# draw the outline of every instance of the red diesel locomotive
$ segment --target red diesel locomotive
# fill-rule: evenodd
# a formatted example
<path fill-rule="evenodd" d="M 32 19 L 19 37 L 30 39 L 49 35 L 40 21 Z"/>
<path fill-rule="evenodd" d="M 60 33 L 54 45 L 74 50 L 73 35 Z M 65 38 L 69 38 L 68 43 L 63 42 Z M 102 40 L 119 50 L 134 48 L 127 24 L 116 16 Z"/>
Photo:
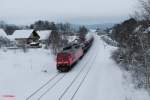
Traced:
<path fill-rule="evenodd" d="M 60 72 L 65 72 L 69 71 L 76 62 L 83 56 L 86 51 L 87 53 L 87 51 L 90 47 L 91 46 L 94 39 L 92 36 L 91 38 L 87 40 L 80 44 L 73 44 L 66 47 L 61 52 L 57 54 L 57 60 L 56 58 L 57 64 L 57 70 L 62 71 Z"/>

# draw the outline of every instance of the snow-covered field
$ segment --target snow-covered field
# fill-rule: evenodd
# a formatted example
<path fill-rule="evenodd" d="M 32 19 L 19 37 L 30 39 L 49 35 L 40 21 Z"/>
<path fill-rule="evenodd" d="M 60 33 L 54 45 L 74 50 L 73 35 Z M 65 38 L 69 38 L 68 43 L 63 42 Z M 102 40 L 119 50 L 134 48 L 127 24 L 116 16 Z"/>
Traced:
<path fill-rule="evenodd" d="M 51 77 L 53 76 L 53 74 L 57 72 L 55 68 L 55 62 L 54 58 L 51 54 L 51 52 L 47 50 L 38 49 L 34 50 L 30 50 L 26 53 L 25 53 L 21 50 L 10 50 L 6 52 L 1 51 L 0 54 L 0 100 L 5 100 L 5 98 L 9 98 L 9 94 L 10 96 L 14 96 L 16 97 L 10 98 L 10 100 L 25 100 L 25 99 L 30 93 L 31 92 L 38 88 L 41 85 L 47 80 Z M 49 70 L 48 71 L 47 73 L 42 72 L 45 70 Z"/>
<path fill-rule="evenodd" d="M 66 73 L 59 73 L 56 69 L 55 57 L 51 53 L 49 50 L 39 49 L 32 49 L 25 53 L 20 50 L 9 50 L 6 52 L 0 51 L 0 100 L 150 100 L 150 98 L 147 92 L 143 90 L 138 90 L 134 89 L 134 85 L 132 84 L 130 75 L 126 72 L 123 72 L 115 63 L 110 57 L 113 50 L 117 49 L 116 48 L 108 45 L 102 41 L 99 36 L 95 36 L 95 40 L 91 48 L 87 54 L 82 58 L 70 72 Z M 43 71 L 47 70 L 47 72 Z"/>

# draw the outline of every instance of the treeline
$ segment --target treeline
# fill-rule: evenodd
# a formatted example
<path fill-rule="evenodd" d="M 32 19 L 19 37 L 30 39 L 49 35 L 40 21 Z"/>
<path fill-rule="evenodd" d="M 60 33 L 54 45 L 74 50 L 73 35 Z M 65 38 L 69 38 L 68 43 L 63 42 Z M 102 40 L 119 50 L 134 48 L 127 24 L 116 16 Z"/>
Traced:
<path fill-rule="evenodd" d="M 70 23 L 58 23 L 46 21 L 44 21 L 40 20 L 35 22 L 29 26 L 30 29 L 41 30 L 56 30 L 60 32 L 66 33 L 67 34 L 68 33 L 69 34 L 77 32 L 77 28 L 76 30 Z"/>
<path fill-rule="evenodd" d="M 84 26 L 76 26 L 69 23 L 58 23 L 52 22 L 45 20 L 46 21 L 42 20 L 37 20 L 39 21 L 36 21 L 32 24 L 27 26 L 27 25 L 18 26 L 14 24 L 8 24 L 3 21 L 0 21 L 0 28 L 4 29 L 7 34 L 9 35 L 14 34 L 12 33 L 16 30 L 27 29 L 42 30 L 56 30 L 65 34 L 78 33 L 81 27 L 82 28 L 86 28 L 86 30 L 88 29 Z"/>
<path fill-rule="evenodd" d="M 72 27 L 72 25 L 68 23 L 58 23 L 46 21 L 40 20 L 37 21 L 32 24 L 28 26 L 23 25 L 25 26 L 19 26 L 12 24 L 8 24 L 3 21 L 0 21 L 0 28 L 3 28 L 8 35 L 10 35 L 16 30 L 23 29 L 27 29 L 42 30 L 57 30 L 63 32 L 69 33 L 72 32 L 76 32 L 78 29 Z"/>
<path fill-rule="evenodd" d="M 20 29 L 22 28 L 16 25 L 10 24 L 5 23 L 4 21 L 0 21 L 0 28 L 4 29 L 4 31 L 8 34 L 6 35 L 10 35 L 16 30 Z"/>
<path fill-rule="evenodd" d="M 69 39 L 68 39 L 69 37 L 67 36 L 75 36 L 79 37 L 79 40 L 77 40 L 81 42 L 84 41 L 86 35 L 88 31 L 88 29 L 84 26 L 79 27 L 79 28 L 76 32 L 75 29 L 71 28 L 70 24 L 66 23 L 68 24 L 57 24 L 54 29 L 53 28 L 51 34 L 48 38 L 47 45 L 47 47 L 50 47 L 53 51 L 54 54 L 56 54 L 64 47 L 69 44 Z"/>
<path fill-rule="evenodd" d="M 131 19 L 127 20 L 120 24 L 115 25 L 111 34 L 111 38 L 118 42 L 119 43 L 119 47 L 118 50 L 113 53 L 113 57 L 118 64 L 121 64 L 122 68 L 126 69 L 126 70 L 131 72 L 133 76 L 134 82 L 135 82 L 137 87 L 149 89 L 150 87 L 150 0 L 139 1 L 142 6 L 142 12 L 144 12 L 145 13 L 140 13 L 139 9 L 137 14 L 137 10 L 136 12 Z"/>

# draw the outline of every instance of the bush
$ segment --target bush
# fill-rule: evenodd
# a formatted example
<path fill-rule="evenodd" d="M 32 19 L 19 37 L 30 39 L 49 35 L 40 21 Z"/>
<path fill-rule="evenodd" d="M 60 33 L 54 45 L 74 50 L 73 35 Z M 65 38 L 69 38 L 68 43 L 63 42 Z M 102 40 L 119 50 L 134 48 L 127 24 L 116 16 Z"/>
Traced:
<path fill-rule="evenodd" d="M 113 39 L 114 39 L 118 42 L 120 46 L 118 50 L 114 52 L 112 56 L 115 61 L 122 66 L 122 68 L 126 70 L 131 72 L 133 76 L 134 82 L 136 83 L 137 87 L 146 87 L 147 89 L 150 88 L 150 80 L 147 78 L 150 78 L 150 42 L 149 37 L 150 39 L 150 34 L 149 27 L 146 27 L 145 24 L 143 26 L 141 23 L 135 24 L 133 24 L 132 28 L 134 29 L 128 30 L 128 28 L 126 25 L 131 24 L 131 22 L 135 22 L 131 20 L 130 21 L 128 20 L 121 24 L 121 25 L 115 26 L 114 30 L 115 30 L 112 34 Z M 124 23 L 126 23 L 126 24 L 125 26 Z M 119 27 L 121 26 L 121 28 Z M 127 30 L 129 31 L 126 31 Z M 118 33 L 115 33 L 116 32 Z"/>

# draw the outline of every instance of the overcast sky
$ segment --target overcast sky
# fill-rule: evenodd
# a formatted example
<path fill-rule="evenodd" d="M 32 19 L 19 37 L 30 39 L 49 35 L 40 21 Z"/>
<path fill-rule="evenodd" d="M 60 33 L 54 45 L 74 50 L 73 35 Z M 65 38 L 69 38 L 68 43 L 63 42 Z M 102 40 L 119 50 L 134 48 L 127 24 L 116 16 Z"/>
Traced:
<path fill-rule="evenodd" d="M 7 23 L 22 24 L 28 24 L 32 23 L 36 20 L 42 19 L 40 20 L 46 20 L 58 22 L 69 22 L 77 24 L 89 24 L 108 23 L 113 23 L 118 22 L 127 18 L 135 9 L 136 4 L 136 0 L 0 0 L 0 20 L 3 20 L 7 22 Z"/>

